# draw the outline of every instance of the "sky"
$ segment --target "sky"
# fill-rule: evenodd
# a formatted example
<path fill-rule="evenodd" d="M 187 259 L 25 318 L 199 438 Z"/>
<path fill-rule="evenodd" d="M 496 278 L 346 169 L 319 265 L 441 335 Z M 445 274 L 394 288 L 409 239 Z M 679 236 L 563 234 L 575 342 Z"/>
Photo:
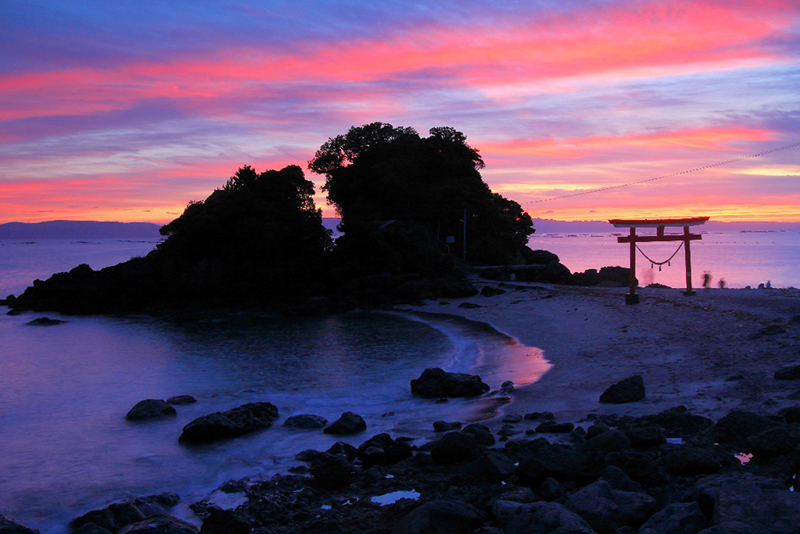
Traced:
<path fill-rule="evenodd" d="M 0 4 L 0 221 L 89 220 L 168 222 L 180 214 L 189 201 L 202 200 L 244 164 L 263 171 L 298 164 L 317 187 L 317 204 L 326 216 L 336 215 L 319 188 L 325 181 L 305 166 L 326 139 L 375 120 L 414 128 L 424 136 L 431 127 L 450 126 L 464 133 L 485 160 L 482 176 L 493 190 L 520 203 L 532 217 L 565 220 L 707 216 L 720 221 L 800 221 L 800 145 L 800 102 L 800 1 L 546 0 L 465 1 L 267 0 L 263 1 L 139 0 L 135 2 L 3 0 Z"/>

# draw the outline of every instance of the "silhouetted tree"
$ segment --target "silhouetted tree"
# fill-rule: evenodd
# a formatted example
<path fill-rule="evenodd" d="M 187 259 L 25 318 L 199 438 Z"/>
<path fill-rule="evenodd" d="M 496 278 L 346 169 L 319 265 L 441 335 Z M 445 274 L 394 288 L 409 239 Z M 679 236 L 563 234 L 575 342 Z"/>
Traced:
<path fill-rule="evenodd" d="M 478 171 L 485 166 L 479 152 L 468 145 L 464 134 L 450 127 L 432 128 L 428 138 L 422 137 L 413 129 L 377 122 L 358 127 L 351 127 L 347 134 L 334 137 L 323 144 L 309 163 L 309 170 L 327 176 L 323 189 L 343 220 L 340 229 L 346 234 L 338 245 L 359 248 L 359 255 L 369 254 L 369 246 L 378 241 L 374 229 L 378 223 L 390 228 L 386 221 L 400 221 L 406 224 L 413 223 L 425 229 L 424 235 L 417 232 L 415 240 L 421 246 L 437 249 L 445 236 L 456 236 L 460 248 L 464 209 L 467 213 L 467 255 L 470 260 L 485 263 L 503 263 L 512 258 L 526 243 L 533 231 L 531 219 L 517 203 L 491 192 Z"/>

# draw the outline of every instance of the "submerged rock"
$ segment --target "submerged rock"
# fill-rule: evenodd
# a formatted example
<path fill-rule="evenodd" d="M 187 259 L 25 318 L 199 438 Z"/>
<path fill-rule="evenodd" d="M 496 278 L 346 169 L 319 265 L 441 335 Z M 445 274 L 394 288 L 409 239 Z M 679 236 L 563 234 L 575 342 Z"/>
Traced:
<path fill-rule="evenodd" d="M 185 426 L 178 441 L 186 443 L 205 443 L 238 436 L 268 428 L 274 420 L 278 418 L 278 409 L 272 404 L 268 402 L 251 403 L 223 412 L 218 412 L 204 416 L 194 420 Z"/>
<path fill-rule="evenodd" d="M 641 400 L 645 397 L 645 389 L 643 379 L 641 375 L 634 375 L 623 380 L 609 387 L 600 397 L 600 403 L 619 404 L 633 402 Z"/>
<path fill-rule="evenodd" d="M 193 404 L 197 402 L 193 396 L 189 395 L 179 395 L 171 397 L 166 400 L 167 403 L 173 405 L 180 405 Z"/>
<path fill-rule="evenodd" d="M 363 418 L 359 415 L 352 412 L 344 412 L 339 419 L 335 421 L 331 425 L 324 429 L 324 433 L 336 435 L 351 435 L 366 430 L 367 426 Z"/>
<path fill-rule="evenodd" d="M 147 399 L 139 402 L 126 414 L 125 419 L 132 421 L 139 421 L 175 415 L 177 414 L 176 410 L 165 401 L 156 399 Z"/>
<path fill-rule="evenodd" d="M 321 429 L 329 422 L 323 417 L 317 415 L 307 414 L 301 414 L 287 418 L 283 426 L 292 428 L 303 429 Z"/>
<path fill-rule="evenodd" d="M 67 322 L 67 321 L 55 319 L 52 319 L 48 317 L 41 317 L 30 321 L 26 323 L 26 325 L 33 326 L 53 326 L 63 324 Z"/>
<path fill-rule="evenodd" d="M 425 398 L 450 398 L 465 397 L 481 395 L 489 391 L 489 386 L 483 382 L 479 376 L 462 373 L 450 373 L 438 368 L 429 368 L 424 370 L 419 379 L 412 379 L 410 383 L 412 394 Z"/>

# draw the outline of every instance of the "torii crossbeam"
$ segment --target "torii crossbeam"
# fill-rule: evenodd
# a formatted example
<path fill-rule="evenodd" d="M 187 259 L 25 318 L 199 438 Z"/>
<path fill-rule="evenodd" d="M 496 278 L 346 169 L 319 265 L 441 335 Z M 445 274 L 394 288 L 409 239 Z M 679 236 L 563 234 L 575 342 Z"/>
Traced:
<path fill-rule="evenodd" d="M 619 243 L 630 243 L 630 272 L 629 279 L 630 287 L 629 292 L 626 296 L 626 304 L 638 304 L 639 296 L 636 292 L 636 278 L 635 274 L 636 258 L 636 243 L 644 242 L 683 241 L 685 252 L 686 278 L 686 290 L 683 294 L 689 296 L 696 294 L 692 288 L 691 275 L 692 277 L 690 242 L 694 240 L 702 240 L 702 235 L 690 233 L 689 227 L 703 224 L 708 221 L 710 217 L 694 217 L 686 218 L 648 219 L 633 220 L 613 219 L 608 221 L 617 228 L 630 228 L 630 235 L 617 237 Z M 636 235 L 636 228 L 656 228 L 656 235 Z M 665 227 L 681 227 L 685 228 L 683 234 L 665 234 Z"/>

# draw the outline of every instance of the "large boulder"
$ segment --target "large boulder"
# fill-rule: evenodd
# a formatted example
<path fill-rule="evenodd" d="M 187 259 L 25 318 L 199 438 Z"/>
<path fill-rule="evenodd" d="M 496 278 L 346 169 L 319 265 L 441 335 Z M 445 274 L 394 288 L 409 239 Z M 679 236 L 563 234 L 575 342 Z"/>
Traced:
<path fill-rule="evenodd" d="M 795 534 L 800 532 L 800 494 L 783 489 L 765 489 L 757 485 L 728 483 L 720 487 L 714 503 L 712 521 L 718 532 L 734 532 L 736 527 L 741 530 L 741 524 L 746 526 L 746 532 L 753 534 Z"/>
<path fill-rule="evenodd" d="M 224 412 L 218 412 L 204 416 L 194 420 L 185 426 L 178 441 L 185 443 L 206 443 L 238 436 L 268 428 L 274 420 L 278 418 L 278 409 L 272 404 L 268 402 L 259 402 L 257 403 L 249 403 Z"/>
<path fill-rule="evenodd" d="M 776 421 L 760 415 L 742 410 L 733 410 L 711 427 L 704 431 L 703 436 L 706 441 L 710 443 L 720 443 L 743 442 L 749 437 L 777 425 Z"/>
<path fill-rule="evenodd" d="M 352 435 L 366 430 L 367 426 L 363 418 L 359 415 L 352 412 L 343 412 L 341 417 L 332 423 L 331 425 L 324 429 L 324 433 L 335 435 Z"/>
<path fill-rule="evenodd" d="M 291 428 L 302 429 L 321 429 L 327 424 L 328 420 L 321 416 L 309 414 L 301 414 L 292 416 L 286 419 L 283 426 Z"/>
<path fill-rule="evenodd" d="M 176 409 L 163 400 L 153 399 L 146 399 L 139 402 L 126 414 L 125 419 L 132 421 L 139 421 L 158 418 L 175 415 L 177 414 Z"/>
<path fill-rule="evenodd" d="M 418 507 L 401 519 L 394 530 L 395 534 L 432 534 L 437 533 L 460 534 L 471 534 L 483 523 L 483 514 L 473 506 L 465 502 L 450 500 L 437 500 L 428 502 Z"/>
<path fill-rule="evenodd" d="M 641 400 L 645 397 L 645 389 L 643 379 L 641 375 L 634 375 L 623 380 L 609 387 L 600 397 L 600 403 L 615 404 L 629 403 Z"/>
<path fill-rule="evenodd" d="M 320 487 L 328 489 L 336 489 L 344 487 L 351 483 L 353 475 L 353 467 L 345 455 L 333 454 L 326 452 L 317 456 L 312 462 L 309 469 L 314 484 Z"/>
<path fill-rule="evenodd" d="M 503 500 L 499 500 L 494 503 L 492 511 L 504 528 L 504 534 L 597 534 L 583 518 L 561 505 L 554 502 L 521 503 Z"/>
<path fill-rule="evenodd" d="M 584 457 L 569 447 L 558 445 L 544 445 L 536 449 L 535 453 L 519 463 L 515 470 L 515 474 L 519 477 L 522 482 L 532 488 L 537 488 L 548 478 L 553 478 L 561 482 L 572 481 L 583 473 L 582 465 Z"/>
<path fill-rule="evenodd" d="M 429 368 L 424 370 L 419 378 L 410 380 L 412 394 L 425 398 L 448 398 L 467 397 L 481 395 L 489 391 L 490 387 L 482 381 L 479 376 L 462 373 L 451 373 L 438 368 Z"/>
<path fill-rule="evenodd" d="M 430 453 L 434 462 L 438 464 L 448 464 L 476 460 L 483 450 L 483 446 L 479 444 L 473 436 L 468 433 L 460 432 L 449 432 L 433 443 Z"/>
<path fill-rule="evenodd" d="M 656 511 L 656 500 L 648 494 L 615 490 L 605 480 L 600 480 L 590 485 L 585 487 L 571 495 L 568 499 L 566 505 L 589 523 L 599 534 L 613 534 L 619 527 L 628 526 L 636 528 L 643 524 Z"/>
<path fill-rule="evenodd" d="M 663 509 L 652 516 L 639 530 L 639 534 L 696 534 L 706 527 L 707 523 L 706 519 L 696 502 L 688 503 L 674 503 L 667 506 Z"/>

